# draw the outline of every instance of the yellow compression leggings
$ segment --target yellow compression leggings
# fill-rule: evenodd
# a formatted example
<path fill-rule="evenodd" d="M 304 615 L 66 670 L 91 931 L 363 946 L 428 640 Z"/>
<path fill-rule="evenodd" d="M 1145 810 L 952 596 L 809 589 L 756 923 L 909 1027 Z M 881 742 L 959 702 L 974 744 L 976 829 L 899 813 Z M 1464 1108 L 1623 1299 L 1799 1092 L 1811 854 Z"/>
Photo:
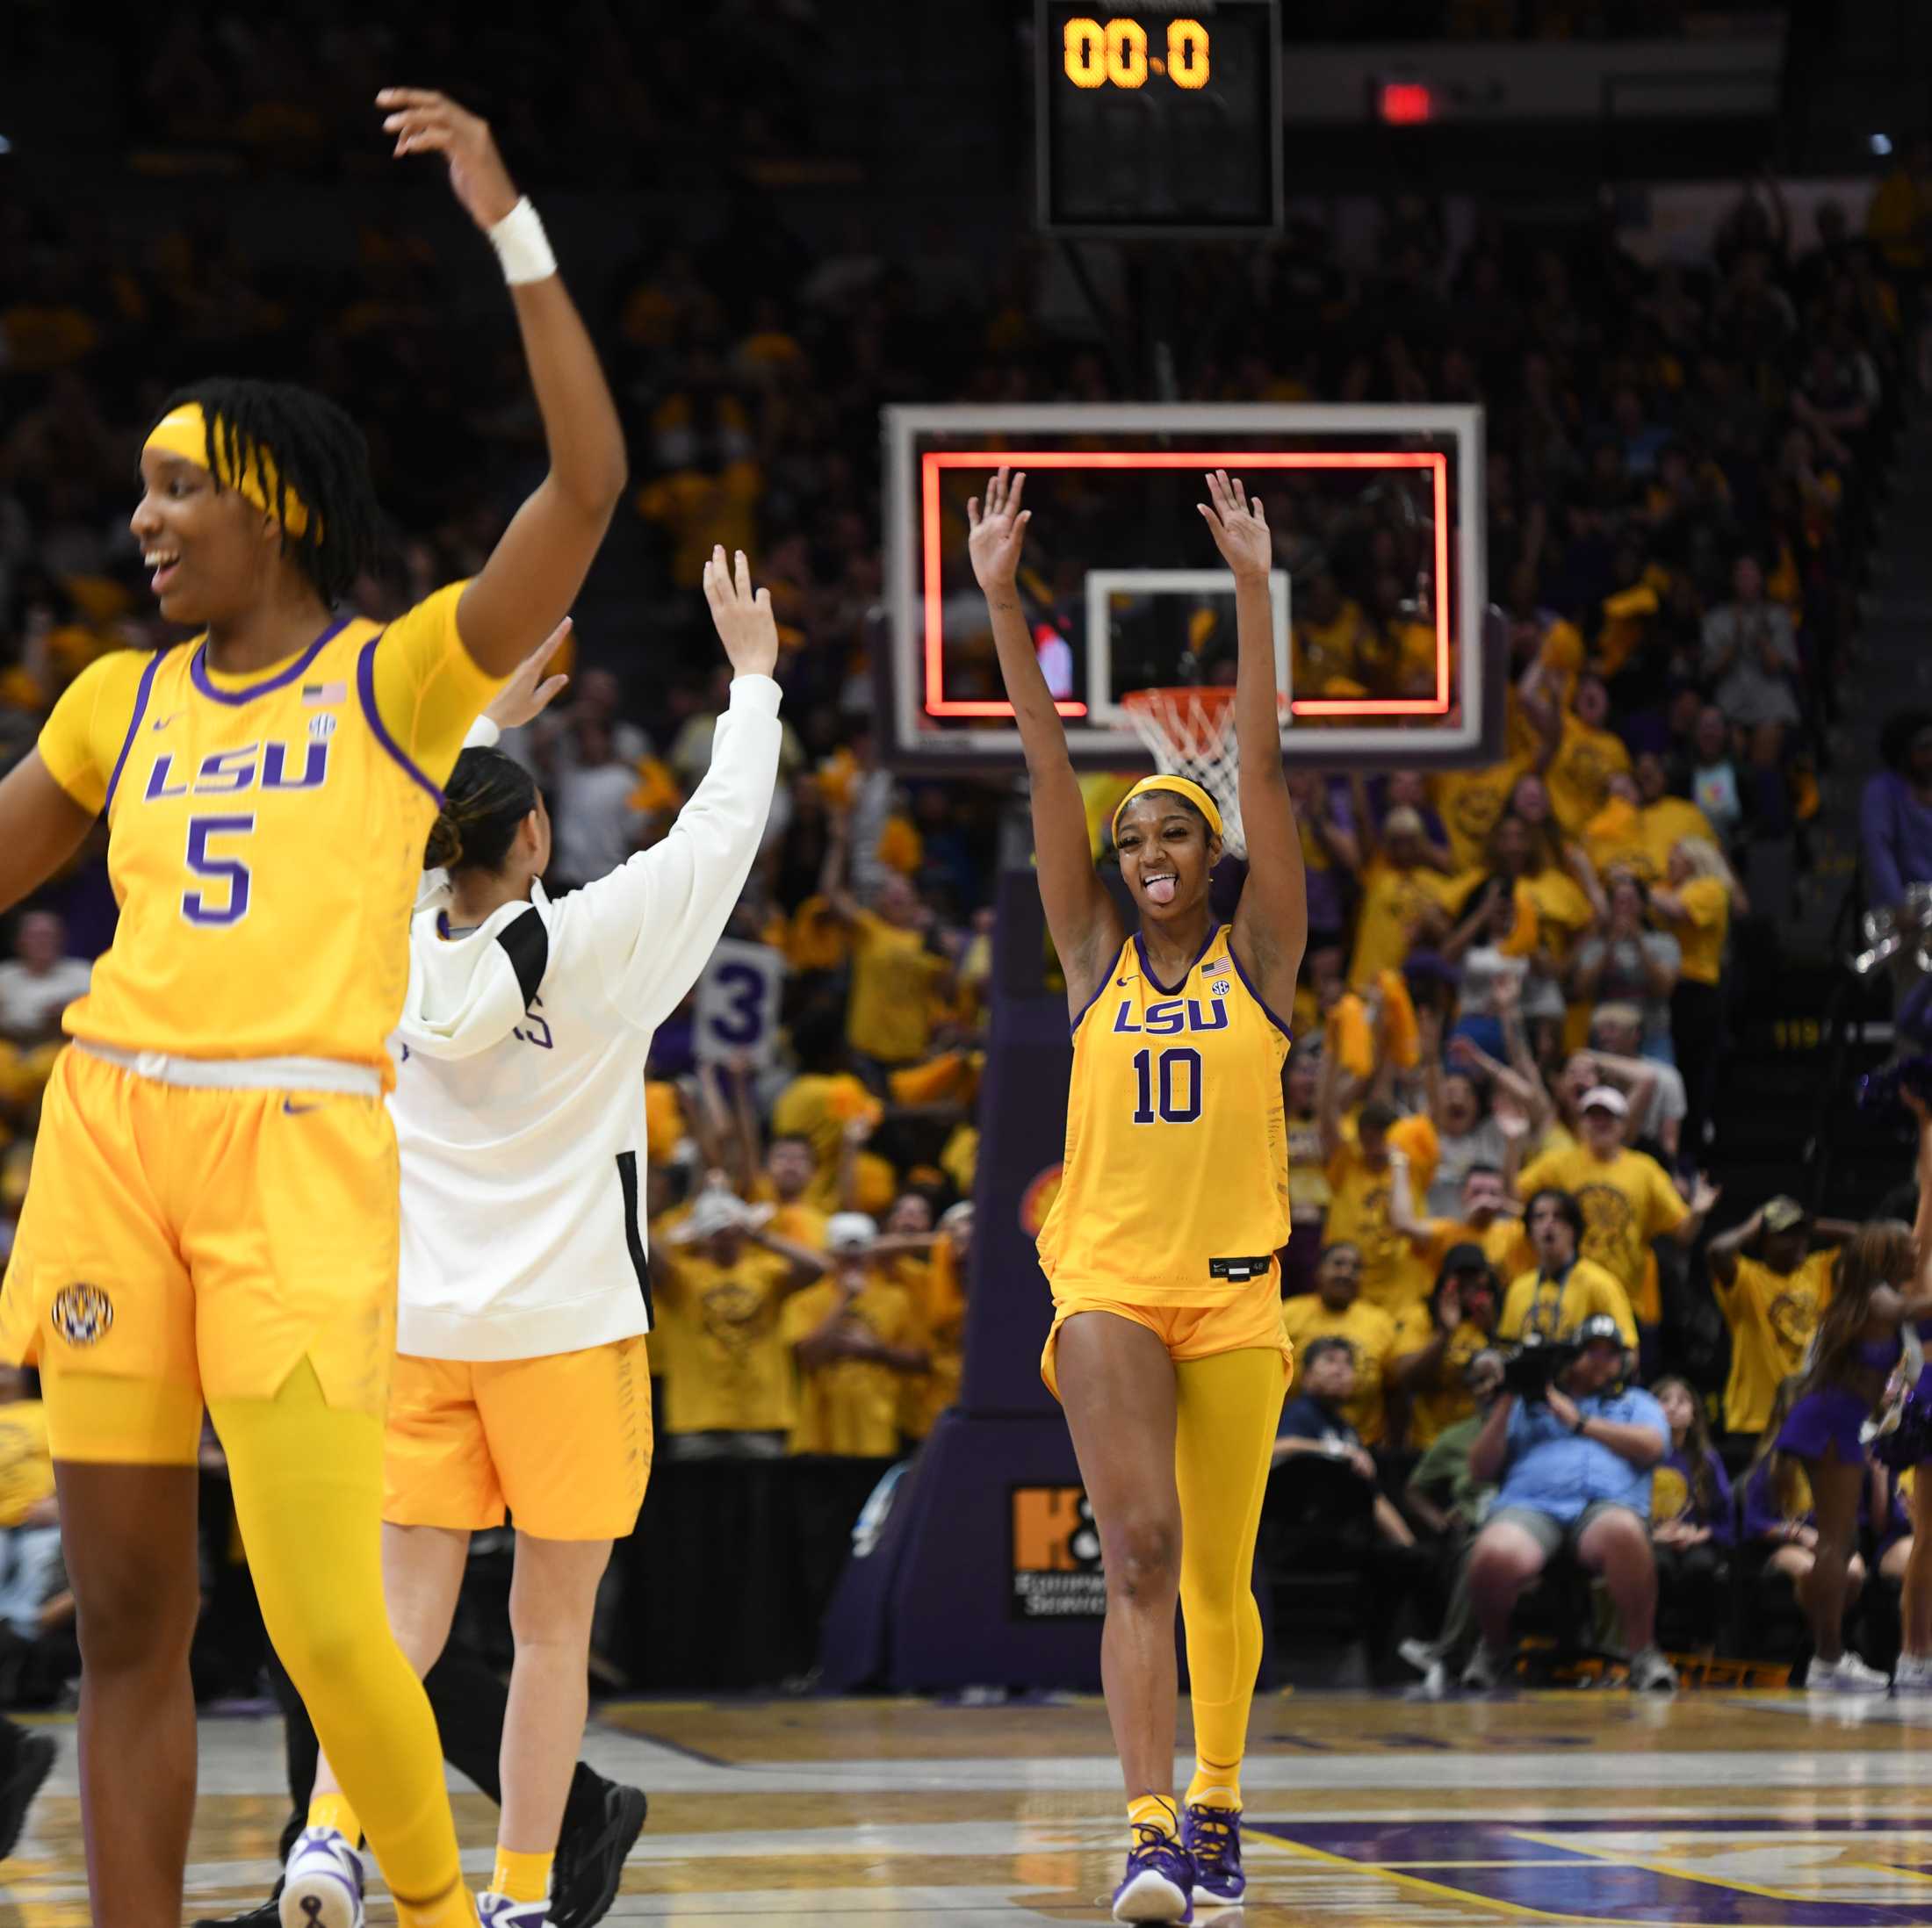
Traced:
<path fill-rule="evenodd" d="M 1197 1760 L 1192 1799 L 1208 1787 L 1226 1788 L 1238 1805 L 1240 1770 L 1263 1644 L 1262 1628 L 1252 1585 L 1254 1555 L 1275 1434 L 1287 1384 L 1280 1351 L 1273 1349 L 1240 1350 L 1176 1363 L 1177 1400 L 1176 1474 L 1182 1523 L 1179 1592 L 1185 1628 Z"/>
<path fill-rule="evenodd" d="M 392 1637 L 386 1607 L 380 1564 L 383 1426 L 373 1415 L 328 1407 L 313 1368 L 304 1360 L 274 1399 L 215 1401 L 210 1410 L 227 1455 L 238 1521 L 268 1633 L 312 1717 L 319 1739 L 358 1816 L 405 1925 L 430 1928 L 476 1919 L 462 1879 L 437 1730 L 422 1685 Z"/>

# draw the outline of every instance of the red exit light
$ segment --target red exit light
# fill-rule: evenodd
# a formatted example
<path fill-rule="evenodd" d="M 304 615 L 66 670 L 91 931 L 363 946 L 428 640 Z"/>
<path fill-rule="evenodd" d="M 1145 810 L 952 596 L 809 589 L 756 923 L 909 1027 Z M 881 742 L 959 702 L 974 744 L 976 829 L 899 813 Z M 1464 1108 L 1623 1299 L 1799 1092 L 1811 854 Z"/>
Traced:
<path fill-rule="evenodd" d="M 1426 83 L 1389 82 L 1380 85 L 1379 116 L 1385 124 L 1395 126 L 1410 126 L 1428 123 L 1433 117 L 1433 92 Z"/>

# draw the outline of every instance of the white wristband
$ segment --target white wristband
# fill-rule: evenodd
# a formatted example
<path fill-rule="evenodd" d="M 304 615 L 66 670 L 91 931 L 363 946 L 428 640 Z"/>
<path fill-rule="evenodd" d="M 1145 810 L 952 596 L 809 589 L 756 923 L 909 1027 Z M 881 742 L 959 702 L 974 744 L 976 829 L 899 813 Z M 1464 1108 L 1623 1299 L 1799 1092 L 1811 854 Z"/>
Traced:
<path fill-rule="evenodd" d="M 463 748 L 494 748 L 500 741 L 501 731 L 494 719 L 479 713 L 471 724 L 464 740 Z"/>
<path fill-rule="evenodd" d="M 488 238 L 498 254 L 507 282 L 513 286 L 540 281 L 557 273 L 557 264 L 540 218 L 527 197 L 520 198 L 510 212 L 487 230 Z"/>

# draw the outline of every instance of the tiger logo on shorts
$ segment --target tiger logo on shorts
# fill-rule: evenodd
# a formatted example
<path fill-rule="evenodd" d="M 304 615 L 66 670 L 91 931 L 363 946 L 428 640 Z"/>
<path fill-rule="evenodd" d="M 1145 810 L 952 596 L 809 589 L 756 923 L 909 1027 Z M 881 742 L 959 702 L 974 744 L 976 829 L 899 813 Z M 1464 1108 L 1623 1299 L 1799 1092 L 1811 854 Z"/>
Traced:
<path fill-rule="evenodd" d="M 60 1290 L 50 1308 L 50 1320 L 56 1332 L 73 1347 L 84 1348 L 98 1342 L 112 1326 L 114 1316 L 113 1304 L 105 1290 L 87 1283 L 76 1283 Z"/>

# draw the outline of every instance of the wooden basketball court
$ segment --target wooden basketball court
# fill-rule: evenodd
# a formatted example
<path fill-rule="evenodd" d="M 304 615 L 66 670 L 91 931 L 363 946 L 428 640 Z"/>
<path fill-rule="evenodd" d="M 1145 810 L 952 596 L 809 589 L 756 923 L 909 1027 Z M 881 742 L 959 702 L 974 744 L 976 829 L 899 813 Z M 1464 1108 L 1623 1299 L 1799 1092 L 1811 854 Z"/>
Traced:
<path fill-rule="evenodd" d="M 1472 1928 L 1510 1923 L 1720 1924 L 1816 1928 L 1932 1922 L 1932 1706 L 1820 1700 L 1783 1692 L 1705 1691 L 1668 1701 L 1611 1692 L 1556 1692 L 1478 1702 L 1298 1692 L 1258 1701 L 1247 1781 L 1249 1924 L 1417 1924 Z M 610 1920 L 674 1919 L 682 1928 L 861 1922 L 868 1928 L 1100 1920 L 1119 1867 L 1122 1817 L 1102 1707 L 1085 1700 L 978 1708 L 894 1700 L 633 1703 L 606 1708 L 588 1744 L 595 1764 L 646 1787 L 652 1809 Z M 189 1918 L 252 1903 L 265 1893 L 284 1809 L 279 1725 L 270 1718 L 205 1722 L 200 1802 L 189 1876 Z M 0 1924 L 71 1928 L 88 1922 L 69 1727 L 59 1723 L 64 1755 L 0 1888 Z M 479 1795 L 457 1797 L 469 1867 L 487 1880 L 494 1813 Z M 393 1920 L 378 1885 L 371 1922 Z"/>

